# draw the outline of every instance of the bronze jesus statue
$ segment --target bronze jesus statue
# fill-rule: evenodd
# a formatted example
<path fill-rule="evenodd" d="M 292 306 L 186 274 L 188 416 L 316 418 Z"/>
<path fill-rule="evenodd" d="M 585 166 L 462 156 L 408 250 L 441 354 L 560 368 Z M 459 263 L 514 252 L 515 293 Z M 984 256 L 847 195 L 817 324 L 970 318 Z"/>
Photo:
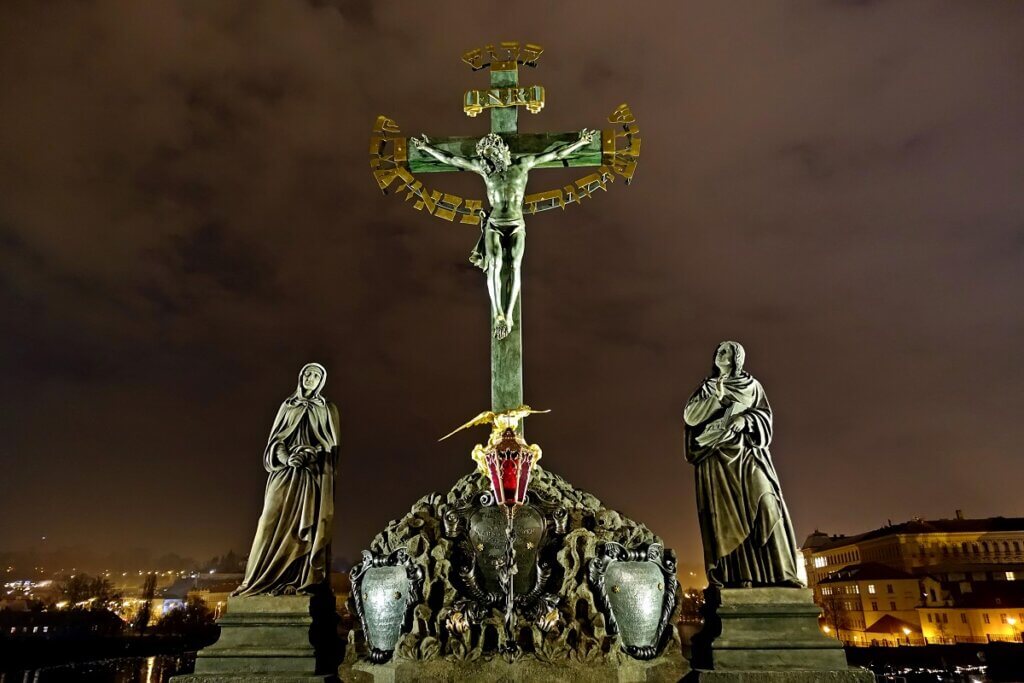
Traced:
<path fill-rule="evenodd" d="M 521 266 L 525 250 L 526 233 L 523 212 L 523 204 L 529 171 L 540 164 L 566 158 L 592 141 L 598 131 L 582 129 L 576 141 L 562 143 L 541 154 L 512 155 L 509 147 L 499 135 L 491 133 L 480 139 L 476 146 L 476 157 L 464 157 L 452 154 L 433 146 L 425 135 L 409 139 L 416 148 L 446 164 L 479 174 L 485 181 L 490 211 L 481 217 L 482 236 L 469 260 L 485 271 L 491 306 L 494 338 L 502 339 L 512 331 L 513 315 L 521 291 Z M 502 275 L 506 264 L 510 271 L 506 280 Z M 503 296 L 507 289 L 507 299 Z"/>

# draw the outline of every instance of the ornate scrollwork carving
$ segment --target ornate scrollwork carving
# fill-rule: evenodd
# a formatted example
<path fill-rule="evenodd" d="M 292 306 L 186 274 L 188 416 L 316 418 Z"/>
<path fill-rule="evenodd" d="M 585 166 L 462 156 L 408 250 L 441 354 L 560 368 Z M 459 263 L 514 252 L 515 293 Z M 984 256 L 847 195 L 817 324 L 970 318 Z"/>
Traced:
<path fill-rule="evenodd" d="M 499 547 L 504 553 L 505 547 L 503 534 L 499 545 L 497 534 L 490 541 L 486 519 L 494 515 L 494 495 L 489 492 L 481 492 L 448 507 L 443 516 L 446 536 L 457 541 L 458 550 L 452 557 L 454 584 L 462 596 L 448 618 L 453 631 L 467 623 L 478 623 L 490 616 L 492 609 L 502 607 L 506 598 L 499 558 L 492 557 Z M 541 526 L 523 530 L 525 534 L 519 541 L 523 546 L 516 555 L 517 571 L 507 575 L 507 581 L 518 575 L 533 577 L 530 584 L 516 588 L 514 600 L 515 609 L 540 627 L 552 628 L 557 622 L 558 597 L 548 592 L 552 572 L 551 557 L 546 557 L 544 553 L 555 538 L 565 533 L 569 511 L 562 506 L 547 500 L 531 491 L 520 518 L 524 520 L 534 519 Z"/>

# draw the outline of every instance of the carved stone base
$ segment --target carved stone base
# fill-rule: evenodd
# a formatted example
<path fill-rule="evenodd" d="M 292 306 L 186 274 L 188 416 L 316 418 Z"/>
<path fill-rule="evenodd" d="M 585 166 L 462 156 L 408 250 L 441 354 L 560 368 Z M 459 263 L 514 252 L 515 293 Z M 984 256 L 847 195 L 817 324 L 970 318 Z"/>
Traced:
<path fill-rule="evenodd" d="M 820 612 L 809 589 L 787 588 L 709 589 L 705 591 L 705 626 L 693 639 L 691 664 L 695 670 L 686 679 L 705 681 L 873 681 L 869 671 L 849 667 L 841 643 L 821 633 L 818 621 Z"/>
<path fill-rule="evenodd" d="M 400 683 L 409 682 L 440 683 L 460 683 L 466 681 L 486 681 L 496 683 L 557 682 L 596 683 L 677 683 L 689 669 L 680 653 L 672 652 L 647 662 L 630 660 L 618 665 L 607 662 L 569 662 L 558 664 L 544 663 L 532 657 L 526 657 L 509 663 L 500 658 L 470 662 L 452 662 L 444 660 L 417 661 L 399 660 L 380 665 L 363 662 L 339 670 L 339 678 L 356 683 Z"/>
<path fill-rule="evenodd" d="M 842 683 L 874 683 L 874 677 L 871 672 L 865 669 L 853 668 L 841 671 L 818 671 L 814 670 L 804 671 L 795 670 L 787 671 L 693 671 L 682 679 L 682 683 Z"/>
<path fill-rule="evenodd" d="M 226 612 L 219 622 L 221 633 L 217 642 L 198 653 L 194 674 L 174 677 L 174 683 L 214 683 L 233 681 L 324 681 L 326 676 L 317 674 L 317 651 L 311 643 L 311 636 L 315 638 L 314 619 L 312 615 L 316 610 L 316 599 L 306 595 L 294 596 L 271 596 L 229 597 Z"/>

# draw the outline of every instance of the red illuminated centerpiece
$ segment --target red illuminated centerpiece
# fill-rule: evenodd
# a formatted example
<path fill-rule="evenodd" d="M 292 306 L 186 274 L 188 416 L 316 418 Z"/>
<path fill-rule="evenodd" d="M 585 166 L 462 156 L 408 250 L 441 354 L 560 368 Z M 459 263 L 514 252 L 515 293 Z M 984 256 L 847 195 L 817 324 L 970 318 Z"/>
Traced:
<path fill-rule="evenodd" d="M 536 453 L 521 439 L 517 436 L 514 429 L 508 428 L 502 432 L 501 439 L 485 454 L 485 462 L 497 504 L 512 506 L 521 505 L 525 500 L 532 468 L 536 459 Z"/>

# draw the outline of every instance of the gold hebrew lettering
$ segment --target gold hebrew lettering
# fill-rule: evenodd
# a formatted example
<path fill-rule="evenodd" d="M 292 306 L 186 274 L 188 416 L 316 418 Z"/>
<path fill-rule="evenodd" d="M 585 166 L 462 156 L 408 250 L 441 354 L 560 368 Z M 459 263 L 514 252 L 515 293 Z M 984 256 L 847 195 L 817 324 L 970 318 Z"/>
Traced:
<path fill-rule="evenodd" d="M 635 118 L 632 113 L 628 105 L 624 103 L 620 105 L 616 109 L 609 117 L 609 123 L 621 123 L 626 124 L 635 122 Z"/>
<path fill-rule="evenodd" d="M 407 138 L 403 137 L 397 137 L 393 139 L 393 147 L 394 161 L 399 164 L 404 164 L 407 160 Z"/>
<path fill-rule="evenodd" d="M 572 203 L 574 202 L 579 203 L 579 198 L 578 194 L 574 185 L 565 185 L 563 189 L 566 204 Z"/>
<path fill-rule="evenodd" d="M 434 213 L 435 216 L 452 222 L 458 208 L 462 203 L 462 198 L 457 196 L 445 193 L 442 200 L 441 204 Z"/>
<path fill-rule="evenodd" d="M 373 132 L 378 133 L 398 133 L 400 130 L 396 122 L 382 115 L 379 115 L 376 120 L 374 127 Z"/>
<path fill-rule="evenodd" d="M 602 190 L 607 191 L 606 184 L 603 180 L 601 174 L 597 173 L 593 173 L 582 178 L 576 181 L 578 187 L 581 183 L 589 188 L 590 184 L 594 184 Z"/>
<path fill-rule="evenodd" d="M 378 170 L 374 171 L 374 176 L 381 190 L 386 194 L 389 187 L 398 176 L 397 172 L 394 168 L 390 169 Z"/>
<path fill-rule="evenodd" d="M 413 208 L 420 209 L 426 207 L 428 213 L 434 214 L 438 203 L 442 197 L 442 193 L 436 190 L 432 191 L 425 188 L 423 192 L 420 196 L 420 201 L 416 202 Z"/>
<path fill-rule="evenodd" d="M 479 225 L 480 219 L 478 213 L 482 208 L 482 200 L 466 199 L 464 202 L 464 211 L 469 213 L 463 213 L 459 221 L 464 224 L 468 224 Z"/>
<path fill-rule="evenodd" d="M 526 45 L 522 47 L 520 54 L 521 63 L 528 66 L 535 67 L 538 60 L 544 49 L 539 45 L 527 43 Z"/>
<path fill-rule="evenodd" d="M 479 47 L 466 52 L 462 56 L 462 60 L 473 68 L 474 71 L 481 69 L 485 66 L 484 61 L 483 52 Z"/>
<path fill-rule="evenodd" d="M 616 172 L 627 180 L 627 184 L 631 180 L 637 165 L 637 161 L 632 158 L 624 156 L 616 156 L 613 160 L 612 167 Z"/>
<path fill-rule="evenodd" d="M 503 55 L 504 61 L 518 61 L 520 51 L 520 47 L 518 41 L 504 41 L 500 44 L 503 51 Z"/>
<path fill-rule="evenodd" d="M 543 202 L 549 201 L 558 206 L 564 209 L 565 203 L 562 190 L 556 189 L 527 195 L 524 201 L 524 207 L 532 213 L 536 213 L 538 205 Z"/>

